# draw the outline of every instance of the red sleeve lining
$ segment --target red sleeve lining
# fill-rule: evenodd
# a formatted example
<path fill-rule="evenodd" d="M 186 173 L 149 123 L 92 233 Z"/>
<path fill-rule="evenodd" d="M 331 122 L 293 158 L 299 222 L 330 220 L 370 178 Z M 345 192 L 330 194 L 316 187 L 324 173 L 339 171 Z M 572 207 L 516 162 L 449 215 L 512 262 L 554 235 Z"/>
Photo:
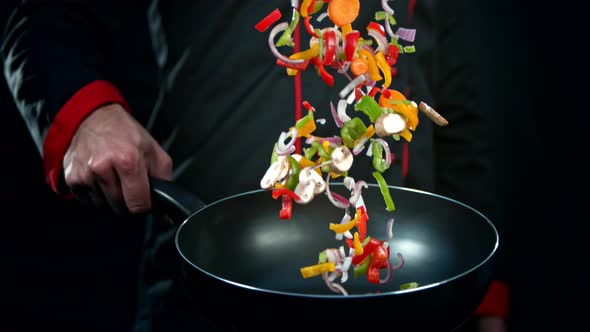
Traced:
<path fill-rule="evenodd" d="M 83 87 L 74 94 L 63 106 L 58 112 L 49 129 L 43 144 L 43 160 L 45 177 L 47 182 L 54 192 L 60 193 L 59 186 L 63 164 L 63 158 L 77 129 L 81 123 L 88 115 L 101 106 L 112 103 L 120 103 L 125 109 L 129 111 L 129 106 L 118 89 L 112 83 L 102 80 L 96 80 Z"/>
<path fill-rule="evenodd" d="M 497 316 L 507 318 L 509 314 L 509 289 L 507 284 L 501 281 L 493 280 L 482 302 L 476 310 L 475 315 L 480 316 Z"/>

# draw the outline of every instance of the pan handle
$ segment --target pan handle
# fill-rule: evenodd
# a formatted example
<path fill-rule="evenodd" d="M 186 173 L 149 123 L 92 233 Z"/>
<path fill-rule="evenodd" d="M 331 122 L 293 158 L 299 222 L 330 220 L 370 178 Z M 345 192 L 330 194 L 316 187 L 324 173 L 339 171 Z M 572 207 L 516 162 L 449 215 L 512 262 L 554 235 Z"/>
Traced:
<path fill-rule="evenodd" d="M 152 199 L 152 204 L 154 211 L 162 212 L 169 216 L 173 220 L 175 224 L 179 224 L 186 220 L 191 215 L 206 206 L 196 195 L 186 190 L 177 184 L 173 182 L 159 179 L 151 178 L 150 183 Z"/>

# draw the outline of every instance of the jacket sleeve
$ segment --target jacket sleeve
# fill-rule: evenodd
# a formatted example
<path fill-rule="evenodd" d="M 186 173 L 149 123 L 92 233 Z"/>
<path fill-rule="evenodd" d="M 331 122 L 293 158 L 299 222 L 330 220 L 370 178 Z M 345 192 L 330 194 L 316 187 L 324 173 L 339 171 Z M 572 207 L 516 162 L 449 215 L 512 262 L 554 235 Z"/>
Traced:
<path fill-rule="evenodd" d="M 494 218 L 499 211 L 494 211 L 496 193 L 490 133 L 491 126 L 487 126 L 484 108 L 480 105 L 481 97 L 480 83 L 477 79 L 477 65 L 469 43 L 469 39 L 465 5 L 460 1 L 438 1 L 435 10 L 435 49 L 444 50 L 444 56 L 436 57 L 434 82 L 437 103 L 436 107 L 449 122 L 447 127 L 435 127 L 434 132 L 437 191 L 466 203 L 490 218 L 496 226 L 500 226 Z M 498 271 L 502 266 L 495 264 L 495 277 L 482 303 L 477 310 L 476 315 L 497 316 L 507 317 L 509 309 L 509 285 L 503 278 L 503 271 Z"/>
<path fill-rule="evenodd" d="M 48 183 L 56 193 L 64 190 L 60 188 L 63 157 L 78 126 L 87 115 L 98 107 L 108 103 L 121 103 L 127 110 L 129 107 L 118 88 L 111 82 L 107 73 L 109 41 L 112 31 L 116 31 L 118 20 L 122 20 L 129 9 L 110 0 L 100 1 L 41 1 L 25 1 L 14 10 L 4 30 L 1 54 L 5 70 L 5 77 L 16 104 L 43 159 L 45 175 Z"/>

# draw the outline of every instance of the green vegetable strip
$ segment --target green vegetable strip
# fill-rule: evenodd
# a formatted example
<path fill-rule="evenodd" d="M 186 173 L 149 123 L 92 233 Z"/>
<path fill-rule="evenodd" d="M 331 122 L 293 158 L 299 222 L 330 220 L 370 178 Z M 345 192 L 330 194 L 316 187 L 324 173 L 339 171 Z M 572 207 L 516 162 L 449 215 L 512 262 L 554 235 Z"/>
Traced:
<path fill-rule="evenodd" d="M 365 113 L 373 123 L 375 122 L 380 115 L 382 115 L 382 111 L 380 106 L 370 95 L 364 95 L 355 105 L 355 110 L 359 110 Z"/>
<path fill-rule="evenodd" d="M 373 177 L 377 180 L 379 186 L 383 197 L 386 204 L 386 210 L 391 212 L 395 210 L 395 206 L 390 194 L 389 189 L 385 180 L 380 172 L 376 171 L 372 173 Z"/>
<path fill-rule="evenodd" d="M 292 39 L 292 34 L 297 25 L 299 21 L 300 14 L 299 13 L 296 9 L 293 9 L 293 12 L 292 19 L 288 27 L 284 31 L 275 45 L 278 47 L 284 46 L 286 45 L 292 47 L 294 46 L 294 43 Z"/>

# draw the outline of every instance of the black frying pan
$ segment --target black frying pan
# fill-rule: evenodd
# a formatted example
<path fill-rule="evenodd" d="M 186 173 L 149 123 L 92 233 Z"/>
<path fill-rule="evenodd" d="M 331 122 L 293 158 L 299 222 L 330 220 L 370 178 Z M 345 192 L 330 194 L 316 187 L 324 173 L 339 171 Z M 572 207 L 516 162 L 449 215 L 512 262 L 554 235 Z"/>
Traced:
<path fill-rule="evenodd" d="M 492 260 L 499 243 L 498 233 L 488 218 L 472 208 L 455 200 L 426 192 L 391 186 L 390 190 L 397 209 L 393 213 L 387 212 L 378 186 L 372 185 L 362 193 L 369 214 L 368 235 L 386 240 L 386 219 L 391 216 L 395 217 L 394 235 L 390 242 L 392 264 L 398 263 L 397 252 L 401 253 L 405 260 L 404 266 L 394 274 L 392 282 L 386 285 L 374 285 L 362 278 L 350 279 L 343 285 L 351 295 L 345 296 L 331 292 L 320 277 L 303 279 L 299 271 L 300 267 L 317 263 L 318 253 L 329 247 L 337 247 L 345 243 L 336 240 L 328 226 L 330 222 L 339 222 L 344 212 L 332 205 L 325 195 L 318 196 L 308 205 L 294 204 L 292 220 L 279 220 L 280 200 L 274 200 L 268 191 L 252 191 L 220 200 L 204 207 L 192 196 L 173 187 L 170 183 L 154 182 L 155 201 L 165 204 L 183 221 L 176 234 L 176 247 L 185 267 L 187 292 L 214 318 L 229 322 L 243 330 L 280 330 L 280 326 L 315 331 L 319 321 L 323 328 L 358 327 L 396 331 L 452 331 L 461 325 L 475 310 L 484 297 L 492 278 Z M 417 281 L 419 288 L 402 291 L 399 284 Z M 340 184 L 331 184 L 334 191 L 344 194 L 346 189 Z"/>

